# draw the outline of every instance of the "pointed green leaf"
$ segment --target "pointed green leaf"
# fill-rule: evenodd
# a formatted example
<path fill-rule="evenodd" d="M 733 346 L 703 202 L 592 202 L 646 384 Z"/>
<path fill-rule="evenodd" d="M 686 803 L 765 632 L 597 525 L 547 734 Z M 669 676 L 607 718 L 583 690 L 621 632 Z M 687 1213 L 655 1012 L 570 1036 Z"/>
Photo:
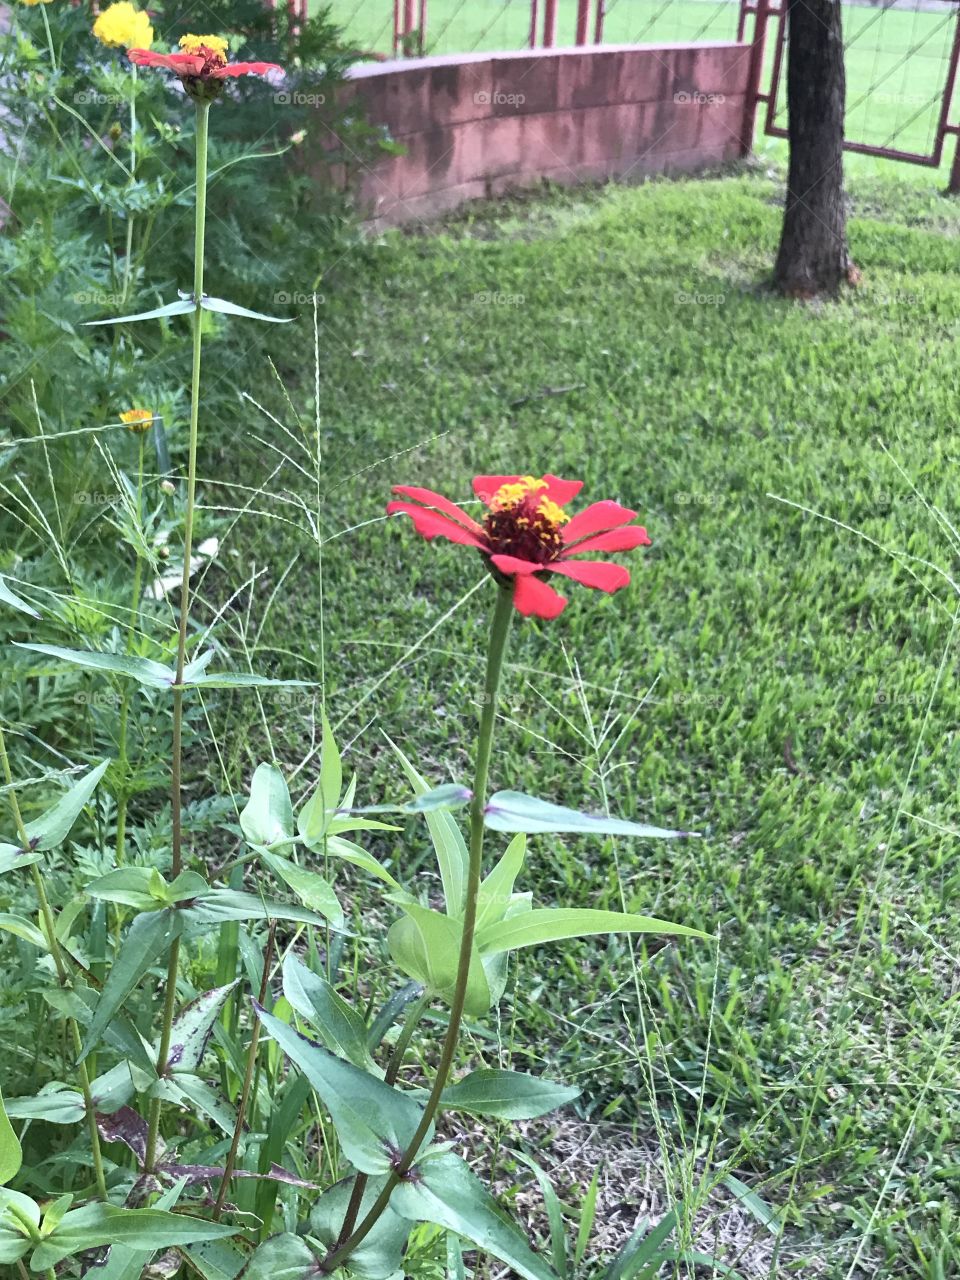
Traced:
<path fill-rule="evenodd" d="M 130 866 L 120 868 L 108 873 L 87 885 L 84 891 L 90 897 L 131 907 L 139 911 L 157 910 L 168 904 L 167 885 L 157 868 Z"/>
<path fill-rule="evenodd" d="M 332 836 L 327 839 L 325 850 L 328 854 L 360 867 L 389 885 L 393 890 L 401 890 L 401 885 L 369 852 L 353 842 L 342 838 Z"/>
<path fill-rule="evenodd" d="M 28 852 L 21 850 L 17 845 L 0 844 L 0 875 L 29 866 L 42 860 L 42 854 L 38 852 Z"/>
<path fill-rule="evenodd" d="M 490 1068 L 479 1068 L 444 1090 L 441 1099 L 441 1107 L 463 1111 L 473 1115 L 516 1120 L 534 1118 L 560 1108 L 580 1095 L 579 1088 L 513 1071 Z"/>
<path fill-rule="evenodd" d="M 237 985 L 237 981 L 203 992 L 182 1008 L 173 1021 L 167 1059 L 168 1069 L 172 1071 L 193 1073 L 198 1069 L 214 1026 L 224 1005 Z"/>
<path fill-rule="evenodd" d="M 458 916 L 463 911 L 469 863 L 468 850 L 459 826 L 450 813 L 441 811 L 426 814 L 426 822 L 435 850 L 439 866 L 447 913 Z M 417 797 L 425 795 L 432 789 L 396 745 L 390 742 Z"/>
<path fill-rule="evenodd" d="M 4 1185 L 15 1177 L 22 1164 L 22 1152 L 20 1143 L 11 1125 L 0 1093 L 0 1185 Z"/>
<path fill-rule="evenodd" d="M 549 1225 L 551 1246 L 551 1263 L 561 1280 L 567 1280 L 568 1271 L 567 1258 L 567 1245 L 562 1206 L 553 1184 L 547 1174 L 537 1162 L 523 1152 L 514 1150 L 512 1155 L 533 1171 L 541 1191 Z"/>
<path fill-rule="evenodd" d="M 243 1274 L 243 1280 L 302 1280 L 315 1274 L 318 1260 L 301 1237 L 290 1232 L 267 1240 L 255 1250 Z"/>
<path fill-rule="evenodd" d="M 572 908 L 546 909 L 540 908 L 506 919 L 486 928 L 476 940 L 482 955 L 487 955 L 574 937 L 615 933 L 645 933 L 694 937 L 706 940 L 710 935 L 696 929 L 646 916 L 601 910 Z"/>
<path fill-rule="evenodd" d="M 235 1227 L 160 1209 L 125 1209 L 97 1202 L 67 1213 L 57 1227 L 35 1251 L 31 1259 L 31 1267 L 36 1270 L 51 1268 L 68 1256 L 106 1244 L 131 1244 L 143 1249 L 163 1249 L 198 1241 L 222 1238 L 236 1233 Z"/>
<path fill-rule="evenodd" d="M 260 853 L 261 859 L 294 893 L 307 908 L 319 912 L 339 930 L 343 930 L 345 922 L 343 910 L 332 887 L 326 879 L 318 873 L 306 870 L 288 858 L 276 854 Z"/>
<path fill-rule="evenodd" d="M 415 1100 L 308 1039 L 255 1003 L 255 1010 L 266 1032 L 276 1041 L 287 1056 L 305 1075 L 329 1111 L 345 1154 L 358 1171 L 370 1174 L 390 1173 L 394 1159 L 408 1147 L 421 1120 L 423 1109 Z M 432 1127 L 425 1141 L 432 1136 Z"/>
<path fill-rule="evenodd" d="M 83 1095 L 76 1091 L 61 1089 L 54 1089 L 49 1092 L 42 1092 L 35 1097 L 29 1097 L 10 1099 L 6 1105 L 9 1118 L 39 1120 L 59 1124 L 75 1124 L 84 1118 L 85 1110 Z M 6 1181 L 0 1177 L 0 1182 Z"/>
<path fill-rule="evenodd" d="M 44 950 L 48 949 L 46 940 L 40 930 L 27 919 L 11 913 L 0 913 L 0 932 L 10 933 Z"/>
<path fill-rule="evenodd" d="M 303 841 L 312 848 L 322 839 L 339 804 L 343 785 L 341 756 L 326 713 L 322 711 L 322 732 L 320 774 L 315 791 L 298 816 L 298 831 Z"/>
<path fill-rule="evenodd" d="M 166 689 L 172 686 L 176 678 L 175 670 L 153 660 L 95 651 L 79 650 L 44 644 L 17 644 L 16 647 L 41 653 L 84 668 L 103 671 L 135 679 L 146 687 Z"/>
<path fill-rule="evenodd" d="M 185 665 L 183 673 L 183 680 L 184 684 L 188 684 L 197 677 L 203 674 L 215 656 L 216 650 L 211 647 L 204 652 L 196 659 Z"/>
<path fill-rule="evenodd" d="M 34 608 L 14 593 L 7 585 L 3 577 L 0 577 L 0 602 L 4 603 L 36 620 L 40 620 L 41 616 Z"/>
<path fill-rule="evenodd" d="M 41 851 L 46 851 L 60 846 L 66 838 L 83 809 L 91 798 L 98 784 L 109 766 L 110 760 L 103 762 L 74 783 L 52 808 L 26 826 L 26 833 L 30 839 L 31 847 Z"/>
<path fill-rule="evenodd" d="M 367 1028 L 361 1016 L 343 999 L 323 976 L 314 972 L 292 953 L 288 953 L 283 962 L 283 992 L 293 1009 L 319 1032 L 326 1048 L 372 1074 L 383 1074 L 375 1065 L 367 1047 Z"/>
<path fill-rule="evenodd" d="M 239 816 L 240 827 L 247 841 L 252 845 L 264 848 L 292 843 L 294 834 L 293 811 L 288 788 L 282 773 L 276 766 L 268 763 L 260 763 L 255 771 L 251 782 L 249 800 Z"/>
<path fill-rule="evenodd" d="M 406 916 L 392 924 L 388 932 L 388 948 L 393 959 L 402 970 L 448 1003 L 452 1002 L 456 987 L 463 930 L 462 922 L 413 902 L 401 904 Z M 464 1008 L 468 1015 L 478 1017 L 491 1007 L 491 992 L 478 952 L 474 946 L 469 972 Z"/>
<path fill-rule="evenodd" d="M 293 322 L 294 317 L 286 318 L 271 316 L 244 308 L 226 300 L 205 296 L 201 300 L 201 307 L 207 311 L 260 320 L 275 323 L 289 323 Z"/>
<path fill-rule="evenodd" d="M 643 1277 L 652 1277 L 660 1271 L 662 1263 L 668 1260 L 663 1250 L 664 1244 L 679 1222 L 683 1204 L 679 1201 L 660 1221 L 654 1228 L 650 1229 L 646 1218 L 636 1229 L 612 1261 L 602 1280 L 633 1280 L 644 1267 Z"/>
<path fill-rule="evenodd" d="M 222 888 L 213 888 L 195 898 L 193 905 L 182 912 L 190 927 L 202 924 L 219 923 L 231 920 L 285 920 L 316 925 L 324 925 L 324 918 L 313 911 L 295 905 L 262 898 L 254 894 Z"/>
<path fill-rule="evenodd" d="M 185 683 L 183 687 L 219 689 L 266 687 L 282 688 L 303 687 L 313 687 L 313 682 L 298 680 L 288 680 L 269 678 L 250 673 L 216 673 L 208 674 L 204 672 Z"/>
<path fill-rule="evenodd" d="M 186 913 L 170 908 L 141 914 L 134 918 L 112 965 L 86 1034 L 80 1060 L 84 1060 L 100 1041 L 106 1028 L 126 998 L 156 959 L 165 953 L 184 929 Z"/>
<path fill-rule="evenodd" d="M 439 811 L 448 811 L 461 808 L 472 799 L 473 794 L 469 789 L 457 784 L 443 784 L 417 797 L 413 800 L 402 804 L 383 804 L 338 810 L 338 814 L 392 813 L 409 815 Z"/>
<path fill-rule="evenodd" d="M 514 791 L 499 791 L 491 797 L 484 811 L 485 825 L 490 829 L 505 832 L 588 834 L 597 835 L 617 835 L 652 838 L 694 837 L 699 833 L 663 829 L 605 815 L 584 813 Z"/>
<path fill-rule="evenodd" d="M 369 1280 L 387 1280 L 401 1269 L 404 1249 L 411 1230 L 411 1223 L 397 1214 L 389 1204 L 370 1232 L 349 1257 L 348 1267 L 350 1274 Z M 332 1248 L 337 1242 L 356 1179 L 348 1178 L 333 1185 L 315 1203 L 310 1216 L 310 1232 L 328 1249 Z M 368 1179 L 361 1201 L 358 1221 L 362 1221 L 376 1201 L 388 1180 L 384 1177 Z"/>
<path fill-rule="evenodd" d="M 502 919 L 514 900 L 513 890 L 516 879 L 523 865 L 526 846 L 526 836 L 520 832 L 510 843 L 501 858 L 480 885 L 477 903 L 476 929 L 478 933 L 485 927 Z"/>
<path fill-rule="evenodd" d="M 85 327 L 113 324 L 136 322 L 182 314 L 196 310 L 195 305 L 192 298 L 169 303 L 148 311 L 90 322 L 84 322 Z"/>
<path fill-rule="evenodd" d="M 753 1217 L 764 1226 L 773 1236 L 779 1236 L 783 1230 L 783 1224 L 780 1213 L 765 1201 L 746 1184 L 731 1174 L 723 1178 L 723 1184 L 744 1206 Z"/>
<path fill-rule="evenodd" d="M 145 1250 L 126 1245 L 114 1244 L 110 1247 L 105 1262 L 92 1269 L 96 1271 L 96 1280 L 141 1280 L 155 1252 L 153 1249 Z M 153 1207 L 159 1209 L 173 1209 L 182 1193 L 183 1181 L 168 1189 L 157 1201 Z"/>
<path fill-rule="evenodd" d="M 226 1135 L 233 1136 L 236 1124 L 236 1111 L 222 1096 L 219 1092 L 195 1075 L 179 1072 L 162 1081 L 158 1081 L 150 1091 L 152 1096 L 157 1096 L 173 1104 L 207 1117 Z"/>
<path fill-rule="evenodd" d="M 450 1152 L 421 1160 L 412 1172 L 413 1176 L 400 1183 L 394 1192 L 391 1202 L 397 1213 L 414 1221 L 435 1223 L 468 1239 L 481 1250 L 491 1254 L 527 1280 L 555 1280 L 554 1273 L 544 1260 L 532 1251 L 523 1233 L 505 1214 L 463 1160 Z"/>

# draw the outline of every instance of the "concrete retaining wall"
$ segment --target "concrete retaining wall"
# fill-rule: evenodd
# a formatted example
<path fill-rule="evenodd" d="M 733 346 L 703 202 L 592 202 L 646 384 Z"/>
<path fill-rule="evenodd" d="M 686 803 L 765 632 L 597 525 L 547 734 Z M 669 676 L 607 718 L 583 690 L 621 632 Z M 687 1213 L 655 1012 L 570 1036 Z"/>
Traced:
<path fill-rule="evenodd" d="M 744 131 L 749 46 L 735 43 L 586 47 L 503 54 L 477 54 L 360 64 L 351 69 L 344 97 L 361 99 L 369 121 L 385 127 L 406 152 L 353 171 L 350 177 L 362 211 L 377 224 L 391 225 L 434 216 L 467 201 L 548 179 L 562 184 L 613 177 L 636 181 L 649 174 L 695 171 L 733 159 L 750 149 Z"/>

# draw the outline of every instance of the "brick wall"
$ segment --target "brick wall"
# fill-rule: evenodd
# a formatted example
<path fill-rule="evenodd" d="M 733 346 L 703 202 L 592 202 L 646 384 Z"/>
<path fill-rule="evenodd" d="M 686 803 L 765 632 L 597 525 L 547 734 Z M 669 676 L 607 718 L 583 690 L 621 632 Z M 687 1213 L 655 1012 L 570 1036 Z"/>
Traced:
<path fill-rule="evenodd" d="M 371 168 L 354 168 L 350 177 L 362 211 L 377 224 L 388 225 L 428 218 L 474 198 L 487 197 L 546 178 L 561 184 L 612 177 L 634 181 L 651 174 L 695 171 L 733 159 L 750 149 L 743 136 L 749 53 L 747 44 L 725 43 L 572 48 L 508 54 L 477 54 L 361 64 L 352 68 L 344 96 L 360 98 L 371 123 L 385 126 L 406 154 L 382 157 Z"/>

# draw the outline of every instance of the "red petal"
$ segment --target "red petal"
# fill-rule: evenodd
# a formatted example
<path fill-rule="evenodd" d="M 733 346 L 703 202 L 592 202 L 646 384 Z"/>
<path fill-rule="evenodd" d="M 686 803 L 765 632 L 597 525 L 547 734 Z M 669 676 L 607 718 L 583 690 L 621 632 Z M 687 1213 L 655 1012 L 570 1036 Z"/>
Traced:
<path fill-rule="evenodd" d="M 564 559 L 571 556 L 587 552 L 614 552 L 631 550 L 639 546 L 648 546 L 652 544 L 645 528 L 637 526 L 605 532 L 577 543 L 573 546 L 565 548 L 563 555 Z"/>
<path fill-rule="evenodd" d="M 594 503 L 572 518 L 563 529 L 563 541 L 569 545 L 579 539 L 626 524 L 636 518 L 637 512 L 627 509 L 612 501 L 605 500 Z"/>
<path fill-rule="evenodd" d="M 442 515 L 411 503 L 398 501 L 389 503 L 386 510 L 388 515 L 399 513 L 410 516 L 418 533 L 428 540 L 440 536 L 459 544 L 472 546 L 484 551 L 488 550 L 485 543 L 467 530 Z"/>
<path fill-rule="evenodd" d="M 202 71 L 204 64 L 204 59 L 195 55 L 185 54 L 163 54 L 141 49 L 129 49 L 128 54 L 129 59 L 137 65 L 170 69 L 180 75 L 197 75 Z"/>
<path fill-rule="evenodd" d="M 549 620 L 560 615 L 568 602 L 546 583 L 533 576 L 523 574 L 515 577 L 514 581 L 513 604 L 523 616 L 534 616 Z"/>
<path fill-rule="evenodd" d="M 588 587 L 611 593 L 628 585 L 630 581 L 630 571 L 618 564 L 594 561 L 582 562 L 574 561 L 551 564 L 551 572 L 561 574 Z"/>
<path fill-rule="evenodd" d="M 513 475 L 480 475 L 473 479 L 473 491 L 488 507 L 492 498 L 499 488 L 506 484 L 515 483 L 523 477 Z"/>
<path fill-rule="evenodd" d="M 547 484 L 545 495 L 561 507 L 572 501 L 579 493 L 583 485 L 583 481 L 564 480 L 551 474 L 546 474 L 542 478 Z"/>
<path fill-rule="evenodd" d="M 434 507 L 465 527 L 478 535 L 483 535 L 482 527 L 453 502 L 442 495 L 428 489 L 411 486 L 398 485 L 393 487 L 392 492 L 414 500 L 429 507 Z"/>
<path fill-rule="evenodd" d="M 544 569 L 546 566 L 509 555 L 500 553 L 491 555 L 491 562 L 503 573 L 509 576 L 533 574 Z"/>
<path fill-rule="evenodd" d="M 262 62 L 238 62 L 214 69 L 211 74 L 213 78 L 221 79 L 252 74 L 262 76 L 274 71 L 284 74 L 286 70 L 277 64 Z"/>

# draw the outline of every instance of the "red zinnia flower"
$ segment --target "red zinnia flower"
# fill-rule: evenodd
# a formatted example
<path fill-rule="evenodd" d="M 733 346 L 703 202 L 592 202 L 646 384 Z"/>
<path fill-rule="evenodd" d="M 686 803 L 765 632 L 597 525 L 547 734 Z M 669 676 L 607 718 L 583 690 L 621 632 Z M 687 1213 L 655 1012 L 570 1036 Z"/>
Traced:
<path fill-rule="evenodd" d="M 283 72 L 283 68 L 276 64 L 261 62 L 229 63 L 226 56 L 227 43 L 222 37 L 185 35 L 180 41 L 181 53 L 163 54 L 144 49 L 134 48 L 129 50 L 128 55 L 131 61 L 138 65 L 169 69 L 179 76 L 186 90 L 192 97 L 204 100 L 215 98 L 222 91 L 224 79 L 251 74 L 263 76 L 273 71 Z"/>
<path fill-rule="evenodd" d="M 438 536 L 475 548 L 487 557 L 498 580 L 513 580 L 513 603 L 521 614 L 547 618 L 559 616 L 568 601 L 543 580 L 542 574 L 556 573 L 609 594 L 629 584 L 630 573 L 623 565 L 573 558 L 589 552 L 626 551 L 651 542 L 644 527 L 626 527 L 638 514 L 610 500 L 597 502 L 571 518 L 562 508 L 579 493 L 583 482 L 564 480 L 549 474 L 539 479 L 531 476 L 477 476 L 473 482 L 474 492 L 489 509 L 482 524 L 477 523 L 452 501 L 428 489 L 396 485 L 393 491 L 407 500 L 390 501 L 386 512 L 409 514 L 417 531 L 428 540 Z"/>

